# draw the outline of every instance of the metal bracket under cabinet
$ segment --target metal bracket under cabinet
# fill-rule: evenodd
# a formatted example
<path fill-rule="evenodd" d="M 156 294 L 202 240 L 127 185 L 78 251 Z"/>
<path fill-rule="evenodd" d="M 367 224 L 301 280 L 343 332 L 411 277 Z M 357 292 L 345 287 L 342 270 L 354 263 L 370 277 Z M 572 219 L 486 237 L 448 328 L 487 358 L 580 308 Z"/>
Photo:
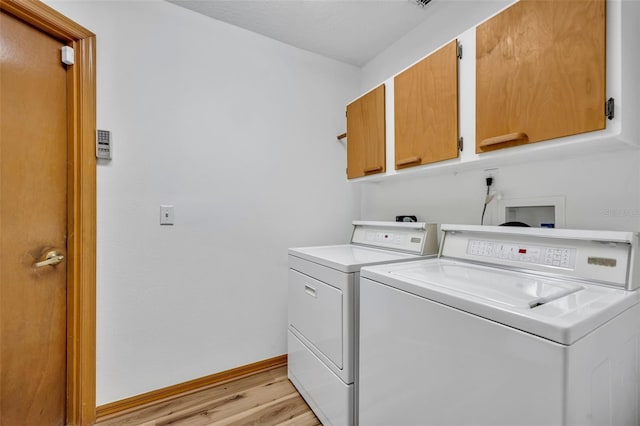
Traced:
<path fill-rule="evenodd" d="M 615 106 L 615 102 L 614 98 L 609 98 L 606 103 L 605 106 L 605 114 L 608 119 L 611 120 L 614 118 Z"/>

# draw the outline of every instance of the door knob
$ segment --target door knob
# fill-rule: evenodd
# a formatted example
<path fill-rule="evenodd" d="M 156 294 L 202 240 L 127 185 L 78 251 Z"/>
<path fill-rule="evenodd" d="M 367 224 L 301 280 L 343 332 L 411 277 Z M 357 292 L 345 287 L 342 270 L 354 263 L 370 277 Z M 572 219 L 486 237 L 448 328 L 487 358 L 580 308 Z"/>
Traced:
<path fill-rule="evenodd" d="M 37 268 L 49 265 L 49 266 L 58 265 L 65 257 L 53 250 L 47 252 L 43 257 L 41 261 L 34 263 L 33 267 Z"/>

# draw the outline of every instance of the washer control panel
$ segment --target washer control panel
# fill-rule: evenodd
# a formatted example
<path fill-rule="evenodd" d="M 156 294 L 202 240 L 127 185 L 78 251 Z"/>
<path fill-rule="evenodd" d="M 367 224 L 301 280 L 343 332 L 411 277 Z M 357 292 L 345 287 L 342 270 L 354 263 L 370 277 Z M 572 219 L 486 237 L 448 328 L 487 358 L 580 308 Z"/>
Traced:
<path fill-rule="evenodd" d="M 497 259 L 501 259 L 562 268 L 574 269 L 576 256 L 576 248 L 566 247 L 543 246 L 526 244 L 516 244 L 509 242 L 490 240 L 469 239 L 468 242 L 466 253 L 471 255 Z"/>
<path fill-rule="evenodd" d="M 517 228 L 493 226 L 463 225 L 442 225 L 443 235 L 440 256 L 453 259 L 474 261 L 485 264 L 509 267 L 552 274 L 556 276 L 590 281 L 632 290 L 640 287 L 640 279 L 633 280 L 632 267 L 638 263 L 634 247 L 638 240 L 638 235 L 630 232 L 531 228 Z"/>

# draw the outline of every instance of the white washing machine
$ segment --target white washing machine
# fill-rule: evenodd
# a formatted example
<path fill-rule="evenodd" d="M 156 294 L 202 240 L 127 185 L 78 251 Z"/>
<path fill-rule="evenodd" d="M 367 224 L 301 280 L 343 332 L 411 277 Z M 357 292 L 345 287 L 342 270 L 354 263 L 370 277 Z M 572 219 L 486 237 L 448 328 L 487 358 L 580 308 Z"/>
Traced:
<path fill-rule="evenodd" d="M 352 425 L 356 423 L 356 349 L 358 306 L 357 302 L 359 275 L 361 266 L 416 260 L 429 255 L 434 256 L 437 252 L 437 228 L 435 224 L 355 221 L 350 244 L 289 249 L 288 306 L 288 376 L 320 420 L 325 425 Z"/>
<path fill-rule="evenodd" d="M 360 285 L 359 386 L 359 420 L 361 425 L 581 425 L 640 425 L 640 312 L 638 238 L 636 233 L 476 226 L 442 225 L 442 239 L 439 257 L 422 261 L 362 268 Z"/>

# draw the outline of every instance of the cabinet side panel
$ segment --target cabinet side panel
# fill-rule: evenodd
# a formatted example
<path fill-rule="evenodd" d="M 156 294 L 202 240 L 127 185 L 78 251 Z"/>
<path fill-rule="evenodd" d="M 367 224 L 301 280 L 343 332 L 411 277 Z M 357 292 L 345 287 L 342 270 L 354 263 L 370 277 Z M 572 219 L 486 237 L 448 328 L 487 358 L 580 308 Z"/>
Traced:
<path fill-rule="evenodd" d="M 477 27 L 476 56 L 476 136 L 477 152 L 518 145 L 603 129 L 605 125 L 604 106 L 605 101 L 606 7 L 605 0 L 547 1 L 521 0 L 498 15 Z M 487 145 L 488 140 L 496 143 Z"/>

